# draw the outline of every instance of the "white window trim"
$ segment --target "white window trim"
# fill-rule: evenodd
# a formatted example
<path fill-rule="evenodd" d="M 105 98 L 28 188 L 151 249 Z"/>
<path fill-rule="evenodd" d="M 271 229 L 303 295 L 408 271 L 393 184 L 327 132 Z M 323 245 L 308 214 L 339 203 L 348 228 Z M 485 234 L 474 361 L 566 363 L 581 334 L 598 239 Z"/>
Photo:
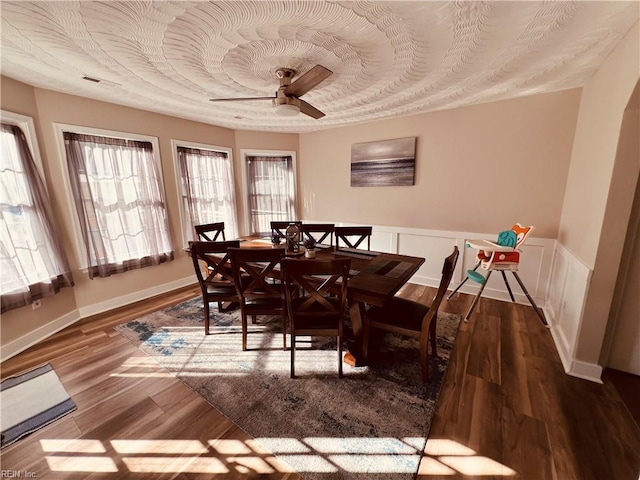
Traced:
<path fill-rule="evenodd" d="M 243 199 L 243 210 L 244 228 L 245 234 L 249 234 L 250 230 L 250 215 L 248 197 L 248 181 L 246 164 L 248 156 L 261 156 L 274 157 L 291 156 L 293 166 L 295 199 L 294 206 L 294 214 L 297 220 L 299 213 L 298 205 L 299 201 L 297 166 L 297 159 L 295 151 L 277 150 L 251 149 L 240 149 L 241 159 L 241 171 L 242 179 L 241 184 Z"/>
<path fill-rule="evenodd" d="M 37 168 L 44 183 L 46 189 L 46 184 L 43 166 L 38 144 L 38 142 L 33 118 L 28 116 L 12 112 L 1 110 L 1 118 L 3 123 L 14 125 L 21 128 L 25 135 Z"/>
<path fill-rule="evenodd" d="M 125 132 L 115 131 L 67 124 L 55 123 L 53 125 L 58 151 L 58 157 L 63 175 L 68 206 L 73 220 L 71 225 L 73 232 L 74 250 L 79 268 L 83 272 L 88 272 L 87 257 L 82 236 L 80 225 L 72 192 L 68 169 L 63 132 L 67 131 L 80 134 L 94 135 L 98 136 L 150 142 L 152 146 L 154 159 L 157 165 L 160 177 L 161 186 L 166 201 L 166 190 L 164 184 L 162 166 L 159 151 L 159 142 L 157 137 Z"/>
<path fill-rule="evenodd" d="M 236 175 L 232 149 L 228 147 L 217 146 L 189 141 L 171 139 L 173 162 L 175 174 L 176 190 L 178 197 L 180 221 L 180 227 L 182 243 L 184 248 L 188 247 L 188 238 L 183 230 L 186 214 L 182 199 L 183 194 L 182 189 L 181 174 L 178 157 L 178 147 L 191 148 L 196 148 L 206 150 L 216 151 L 226 153 L 231 164 L 231 172 L 234 183 L 234 187 L 232 190 L 232 199 L 234 203 L 234 207 L 237 216 L 237 198 L 235 192 L 235 183 Z M 239 219 L 237 219 L 238 225 L 240 229 Z"/>

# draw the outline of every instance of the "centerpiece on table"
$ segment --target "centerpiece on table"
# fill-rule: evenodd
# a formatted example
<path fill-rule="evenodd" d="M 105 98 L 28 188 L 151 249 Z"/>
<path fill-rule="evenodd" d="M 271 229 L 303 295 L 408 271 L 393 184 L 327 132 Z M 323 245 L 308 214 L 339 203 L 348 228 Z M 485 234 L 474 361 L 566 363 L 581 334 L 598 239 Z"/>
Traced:
<path fill-rule="evenodd" d="M 314 258 L 316 257 L 316 253 L 315 249 L 316 245 L 316 241 L 312 238 L 308 238 L 304 240 L 305 253 L 305 257 L 308 258 Z"/>

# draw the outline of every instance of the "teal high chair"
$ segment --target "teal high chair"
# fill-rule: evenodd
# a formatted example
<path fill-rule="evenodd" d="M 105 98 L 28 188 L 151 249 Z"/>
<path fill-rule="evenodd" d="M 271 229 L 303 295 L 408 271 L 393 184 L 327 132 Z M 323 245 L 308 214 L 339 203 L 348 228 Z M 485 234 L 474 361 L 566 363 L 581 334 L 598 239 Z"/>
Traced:
<path fill-rule="evenodd" d="M 450 293 L 447 299 L 449 299 L 463 286 L 468 279 L 480 284 L 480 288 L 464 318 L 465 322 L 469 319 L 493 271 L 499 271 L 502 276 L 511 300 L 516 302 L 507 279 L 506 272 L 510 271 L 514 276 L 528 300 L 545 326 L 549 327 L 542 311 L 536 304 L 517 273 L 520 257 L 520 252 L 519 248 L 533 230 L 534 226 L 523 227 L 519 224 L 515 224 L 511 229 L 500 233 L 496 243 L 484 240 L 470 240 L 466 241 L 466 247 L 478 249 L 475 268 L 467 271 L 465 279 Z M 488 272 L 486 277 L 477 271 L 480 267 Z"/>

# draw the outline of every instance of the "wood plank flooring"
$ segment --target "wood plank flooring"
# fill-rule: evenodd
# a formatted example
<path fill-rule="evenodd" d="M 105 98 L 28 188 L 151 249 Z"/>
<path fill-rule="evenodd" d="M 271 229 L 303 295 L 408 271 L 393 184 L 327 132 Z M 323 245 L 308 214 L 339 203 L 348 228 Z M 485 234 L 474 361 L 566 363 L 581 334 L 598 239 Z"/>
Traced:
<path fill-rule="evenodd" d="M 640 430 L 611 382 L 600 385 L 565 375 L 550 335 L 530 307 L 481 298 L 470 321 L 460 326 L 417 479 L 500 478 L 575 480 L 606 479 L 637 480 L 640 472 Z M 13 471 L 43 479 L 251 479 L 296 479 L 300 477 L 173 376 L 166 372 L 114 330 L 114 326 L 197 295 L 197 288 L 189 288 L 81 321 L 0 365 L 2 378 L 49 361 L 78 406 L 77 411 L 0 452 L 3 473 Z M 442 304 L 445 311 L 464 314 L 472 299 L 469 295 L 459 294 Z M 435 289 L 408 284 L 400 294 L 408 298 L 429 300 Z M 326 474 L 327 479 L 336 478 L 335 474 Z"/>

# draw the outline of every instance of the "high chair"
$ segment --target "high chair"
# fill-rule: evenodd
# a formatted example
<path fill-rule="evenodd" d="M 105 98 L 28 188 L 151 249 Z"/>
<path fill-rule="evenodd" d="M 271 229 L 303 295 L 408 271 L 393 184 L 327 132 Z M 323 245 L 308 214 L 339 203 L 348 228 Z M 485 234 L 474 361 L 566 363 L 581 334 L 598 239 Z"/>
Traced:
<path fill-rule="evenodd" d="M 518 223 L 509 230 L 499 233 L 496 243 L 484 240 L 470 240 L 466 241 L 466 247 L 478 249 L 475 268 L 468 270 L 465 278 L 449 295 L 447 299 L 451 298 L 462 286 L 469 279 L 480 284 L 480 288 L 464 318 L 465 322 L 469 319 L 493 271 L 500 271 L 512 302 L 516 302 L 506 276 L 506 271 L 511 271 L 533 308 L 545 326 L 549 327 L 542 311 L 536 304 L 517 273 L 521 252 L 519 248 L 533 230 L 534 226 L 523 227 Z M 486 277 L 477 271 L 479 267 L 487 271 Z"/>

